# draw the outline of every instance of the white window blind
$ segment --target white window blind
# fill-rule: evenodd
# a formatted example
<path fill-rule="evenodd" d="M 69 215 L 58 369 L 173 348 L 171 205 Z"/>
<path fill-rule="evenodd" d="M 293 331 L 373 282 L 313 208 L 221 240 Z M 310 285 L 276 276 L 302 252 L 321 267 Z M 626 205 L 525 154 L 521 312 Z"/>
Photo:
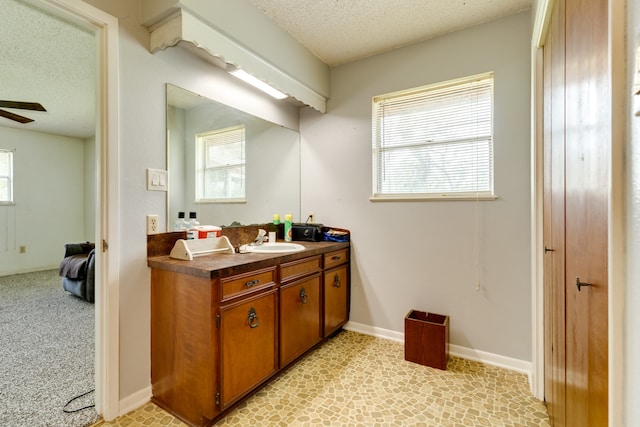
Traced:
<path fill-rule="evenodd" d="M 485 74 L 380 96 L 373 98 L 373 199 L 420 198 L 464 198 L 493 197 L 493 73 Z"/>
<path fill-rule="evenodd" d="M 243 201 L 245 197 L 245 127 L 242 125 L 234 127 L 221 129 L 196 135 L 196 201 Z"/>
<path fill-rule="evenodd" d="M 0 204 L 13 204 L 13 152 L 9 150 L 0 150 Z"/>

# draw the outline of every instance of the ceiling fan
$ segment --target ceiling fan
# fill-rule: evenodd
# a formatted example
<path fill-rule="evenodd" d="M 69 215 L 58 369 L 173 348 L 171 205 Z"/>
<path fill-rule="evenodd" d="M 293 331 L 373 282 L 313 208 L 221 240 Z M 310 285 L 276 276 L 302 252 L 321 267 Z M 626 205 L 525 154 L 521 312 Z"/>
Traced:
<path fill-rule="evenodd" d="M 40 103 L 30 102 L 23 102 L 0 100 L 0 107 L 5 108 L 22 109 L 26 110 L 39 111 L 47 111 Z M 29 123 L 34 121 L 33 119 L 6 111 L 0 108 L 0 116 L 13 120 L 20 123 Z"/>

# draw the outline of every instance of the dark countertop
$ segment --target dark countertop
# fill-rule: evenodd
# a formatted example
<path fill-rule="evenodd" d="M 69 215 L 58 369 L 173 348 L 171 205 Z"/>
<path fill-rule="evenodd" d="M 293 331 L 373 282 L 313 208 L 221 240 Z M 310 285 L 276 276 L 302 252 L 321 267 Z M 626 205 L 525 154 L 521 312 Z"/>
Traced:
<path fill-rule="evenodd" d="M 199 277 L 211 278 L 224 277 L 273 266 L 279 264 L 351 247 L 349 242 L 332 242 L 328 241 L 314 242 L 295 241 L 295 243 L 305 246 L 305 250 L 299 252 L 280 254 L 268 254 L 256 253 L 214 254 L 195 257 L 193 261 L 175 259 L 168 256 L 156 256 L 147 258 L 148 267 L 167 270 Z"/>

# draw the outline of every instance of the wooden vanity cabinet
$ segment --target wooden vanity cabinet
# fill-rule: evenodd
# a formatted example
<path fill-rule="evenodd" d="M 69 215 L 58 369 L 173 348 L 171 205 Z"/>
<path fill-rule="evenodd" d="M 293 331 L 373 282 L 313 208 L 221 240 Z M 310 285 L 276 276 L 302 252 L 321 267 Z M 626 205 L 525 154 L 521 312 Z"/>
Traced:
<path fill-rule="evenodd" d="M 208 426 L 280 371 L 337 330 L 347 322 L 349 302 L 349 249 L 341 244 L 321 243 L 305 257 L 289 257 L 286 263 L 279 258 L 255 257 L 255 264 L 234 258 L 202 258 L 187 264 L 164 257 L 150 259 L 151 273 L 151 374 L 153 401 L 191 426 Z"/>
<path fill-rule="evenodd" d="M 342 250 L 324 254 L 323 295 L 323 317 L 324 321 L 323 326 L 323 337 L 327 337 L 338 330 L 348 321 L 349 315 L 349 295 L 350 281 L 348 264 L 349 258 L 349 253 L 347 248 Z"/>

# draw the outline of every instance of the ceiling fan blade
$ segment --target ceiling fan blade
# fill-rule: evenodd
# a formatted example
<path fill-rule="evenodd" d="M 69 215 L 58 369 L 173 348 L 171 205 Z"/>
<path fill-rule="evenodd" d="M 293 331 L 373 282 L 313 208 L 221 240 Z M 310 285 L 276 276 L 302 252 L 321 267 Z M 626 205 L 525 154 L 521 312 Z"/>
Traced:
<path fill-rule="evenodd" d="M 32 102 L 24 102 L 14 101 L 0 100 L 0 107 L 5 108 L 10 108 L 30 110 L 37 111 L 47 111 L 40 103 Z"/>
<path fill-rule="evenodd" d="M 29 123 L 34 121 L 35 120 L 19 115 L 3 110 L 0 109 L 0 116 L 13 120 L 20 123 Z"/>

